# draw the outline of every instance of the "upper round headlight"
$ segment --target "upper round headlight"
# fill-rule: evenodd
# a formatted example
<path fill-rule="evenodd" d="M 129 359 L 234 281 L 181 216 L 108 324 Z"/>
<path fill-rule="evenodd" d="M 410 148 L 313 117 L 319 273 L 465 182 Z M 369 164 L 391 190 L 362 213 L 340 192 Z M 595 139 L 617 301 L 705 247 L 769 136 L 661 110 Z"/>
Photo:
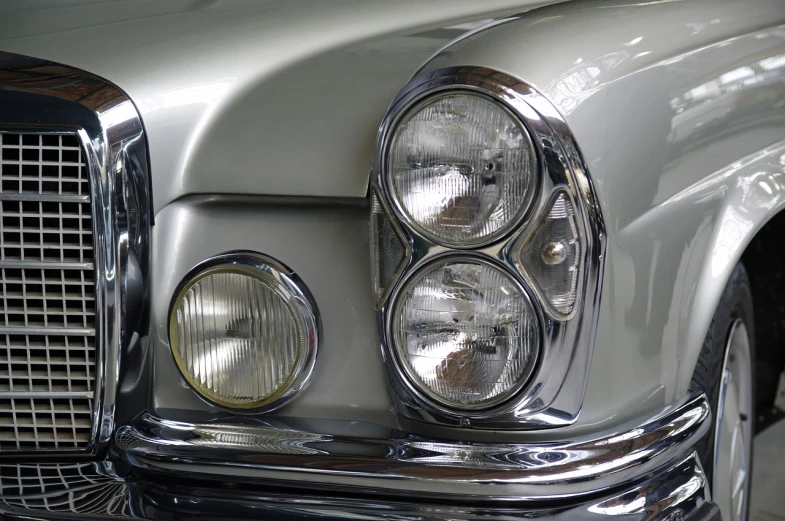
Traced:
<path fill-rule="evenodd" d="M 172 350 L 177 365 L 186 379 L 199 394 L 216 405 L 236 409 L 252 409 L 265 412 L 282 406 L 304 387 L 314 365 L 318 339 L 318 320 L 314 301 L 302 283 L 288 270 L 270 258 L 247 254 L 225 254 L 196 267 L 183 282 L 172 304 L 169 331 Z"/>
<path fill-rule="evenodd" d="M 535 311 L 524 289 L 505 272 L 485 261 L 468 257 L 448 257 L 429 265 L 412 276 L 399 293 L 392 311 L 391 331 L 397 356 L 404 371 L 419 390 L 432 399 L 446 406 L 462 409 L 480 409 L 495 406 L 515 394 L 526 382 L 533 371 L 539 351 L 539 328 Z"/>
<path fill-rule="evenodd" d="M 398 123 L 392 135 L 388 155 L 388 179 L 396 204 L 413 227 L 430 239 L 447 246 L 462 247 L 475 246 L 493 241 L 513 228 L 529 208 L 536 186 L 536 157 L 533 143 L 527 131 L 516 117 L 500 103 L 468 90 L 434 95 L 423 100 L 408 111 Z"/>

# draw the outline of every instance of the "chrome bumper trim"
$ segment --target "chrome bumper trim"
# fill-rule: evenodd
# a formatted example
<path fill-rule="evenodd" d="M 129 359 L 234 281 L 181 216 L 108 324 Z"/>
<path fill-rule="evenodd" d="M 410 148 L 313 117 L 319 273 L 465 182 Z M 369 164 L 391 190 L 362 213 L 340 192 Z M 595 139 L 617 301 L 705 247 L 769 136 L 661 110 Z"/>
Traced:
<path fill-rule="evenodd" d="M 9 465 L 0 465 L 1 483 L 4 493 L 0 499 L 0 518 L 19 519 L 69 519 L 165 520 L 169 521 L 230 519 L 237 520 L 314 521 L 327 519 L 344 520 L 435 521 L 484 521 L 490 519 L 502 521 L 522 521 L 536 519 L 544 521 L 608 521 L 622 519 L 626 521 L 719 521 L 719 510 L 709 500 L 706 480 L 696 455 L 692 453 L 644 481 L 628 485 L 624 490 L 583 502 L 567 500 L 555 504 L 535 506 L 506 503 L 468 506 L 449 502 L 413 502 L 404 498 L 398 501 L 384 498 L 336 497 L 328 494 L 276 491 L 269 487 L 241 490 L 214 485 L 184 484 L 181 480 L 166 482 L 119 478 L 110 464 L 40 465 L 16 469 Z M 10 476 L 31 474 L 49 478 L 39 481 L 21 480 L 18 486 Z"/>
<path fill-rule="evenodd" d="M 331 422 L 332 429 L 308 430 L 277 420 L 258 420 L 254 423 L 215 423 L 195 424 L 167 421 L 145 413 L 134 426 L 121 427 L 116 434 L 114 447 L 120 457 L 137 468 L 198 478 L 271 483 L 293 487 L 323 488 L 356 492 L 474 501 L 493 500 L 538 501 L 568 498 L 601 492 L 640 479 L 688 454 L 694 444 L 710 428 L 711 412 L 706 396 L 702 394 L 665 408 L 652 416 L 600 435 L 566 442 L 547 442 L 516 444 L 465 443 L 430 440 L 360 422 Z"/>

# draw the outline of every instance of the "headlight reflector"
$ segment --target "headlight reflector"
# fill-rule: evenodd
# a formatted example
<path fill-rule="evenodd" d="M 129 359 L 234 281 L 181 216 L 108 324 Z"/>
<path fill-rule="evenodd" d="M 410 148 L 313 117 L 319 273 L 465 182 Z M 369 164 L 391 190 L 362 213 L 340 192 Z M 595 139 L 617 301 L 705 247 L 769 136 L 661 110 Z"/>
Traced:
<path fill-rule="evenodd" d="M 414 106 L 397 125 L 391 140 L 388 162 L 389 178 L 393 194 L 400 208 L 412 225 L 429 238 L 448 246 L 469 247 L 495 240 L 513 227 L 529 207 L 536 185 L 535 150 L 529 134 L 517 118 L 500 103 L 467 90 L 434 95 Z"/>
<path fill-rule="evenodd" d="M 396 353 L 406 374 L 419 390 L 432 399 L 446 406 L 462 409 L 481 409 L 497 405 L 514 394 L 524 385 L 534 369 L 540 345 L 538 321 L 533 307 L 525 291 L 508 274 L 484 261 L 469 257 L 448 257 L 427 266 L 413 276 L 403 287 L 394 304 L 391 327 Z"/>
<path fill-rule="evenodd" d="M 258 409 L 263 412 L 282 406 L 304 387 L 314 363 L 318 339 L 317 314 L 310 294 L 290 272 L 270 259 L 228 254 L 215 259 L 219 263 L 205 267 L 187 278 L 173 301 L 170 322 L 170 340 L 175 361 L 185 378 L 201 396 L 218 405 L 235 409 Z"/>

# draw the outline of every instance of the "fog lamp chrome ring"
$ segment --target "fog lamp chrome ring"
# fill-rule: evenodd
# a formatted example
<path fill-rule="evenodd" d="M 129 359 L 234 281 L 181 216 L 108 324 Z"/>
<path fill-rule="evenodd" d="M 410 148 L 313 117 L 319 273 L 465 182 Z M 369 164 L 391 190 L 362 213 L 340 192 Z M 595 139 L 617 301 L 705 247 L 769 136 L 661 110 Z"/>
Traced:
<path fill-rule="evenodd" d="M 321 337 L 321 323 L 315 300 L 305 284 L 293 271 L 277 260 L 257 252 L 235 251 L 215 256 L 200 263 L 190 270 L 177 287 L 169 309 L 169 335 L 171 351 L 176 364 L 187 383 L 200 398 L 217 407 L 237 413 L 254 414 L 270 412 L 287 404 L 306 388 L 313 370 Z M 192 317 L 191 324 L 184 316 L 189 313 Z"/>
<path fill-rule="evenodd" d="M 434 258 L 411 272 L 407 278 L 397 287 L 391 299 L 391 305 L 387 308 L 386 329 L 390 354 L 400 380 L 412 395 L 425 402 L 429 407 L 451 416 L 478 417 L 494 416 L 517 396 L 530 382 L 538 366 L 542 341 L 542 319 L 539 307 L 535 305 L 530 292 L 515 274 L 501 264 L 481 254 L 449 253 Z M 445 396 L 429 386 L 413 367 L 412 363 L 405 359 L 403 341 L 400 330 L 402 308 L 413 294 L 414 288 L 440 269 L 452 266 L 476 266 L 510 284 L 505 291 L 520 298 L 519 307 L 525 314 L 526 325 L 530 328 L 530 337 L 529 353 L 519 371 L 513 371 L 514 380 L 506 387 L 495 381 L 497 389 L 491 392 L 489 397 L 472 403 L 460 402 Z M 453 373 L 458 363 L 459 371 L 467 369 L 468 374 L 472 372 L 467 366 L 477 362 L 469 348 L 458 354 L 454 351 L 437 370 Z M 497 307 L 492 306 L 492 312 L 486 315 L 497 313 L 501 316 L 504 311 L 501 306 Z M 498 347 L 483 339 L 481 348 Z M 511 374 L 505 366 L 499 373 Z M 470 314 L 481 315 L 475 308 Z M 428 313 L 427 309 L 421 309 L 417 312 Z M 478 288 L 466 288 L 472 293 Z M 504 362 L 516 361 L 508 358 Z M 438 376 L 446 381 L 451 379 Z M 445 326 L 449 326 L 450 322 L 444 322 Z M 470 348 L 476 350 L 475 344 Z"/>

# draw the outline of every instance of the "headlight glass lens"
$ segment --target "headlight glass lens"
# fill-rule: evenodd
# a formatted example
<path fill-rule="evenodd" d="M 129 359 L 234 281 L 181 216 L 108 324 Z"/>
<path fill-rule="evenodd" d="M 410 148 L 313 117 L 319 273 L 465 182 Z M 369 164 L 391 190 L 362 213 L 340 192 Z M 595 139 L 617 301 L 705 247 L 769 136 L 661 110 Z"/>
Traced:
<path fill-rule="evenodd" d="M 433 96 L 414 106 L 397 125 L 389 150 L 388 165 L 391 188 L 400 207 L 415 228 L 431 239 L 449 246 L 472 246 L 492 241 L 512 228 L 529 207 L 536 186 L 535 157 L 534 147 L 526 129 L 503 105 L 483 96 L 468 92 L 453 92 Z"/>
<path fill-rule="evenodd" d="M 524 385 L 534 369 L 540 344 L 536 314 L 526 293 L 509 275 L 485 262 L 469 258 L 451 260 L 447 258 L 427 266 L 411 278 L 401 291 L 394 306 L 391 326 L 398 357 L 405 371 L 418 388 L 432 399 L 450 407 L 465 409 L 479 409 L 496 405 L 513 395 Z"/>
<path fill-rule="evenodd" d="M 182 373 L 196 391 L 209 400 L 224 407 L 246 409 L 262 407 L 278 399 L 287 391 L 304 368 L 311 349 L 315 349 L 316 334 L 314 316 L 303 311 L 302 299 L 274 270 L 266 271 L 249 266 L 226 264 L 208 268 L 190 281 L 175 298 L 170 321 L 170 338 L 175 359 Z"/>

